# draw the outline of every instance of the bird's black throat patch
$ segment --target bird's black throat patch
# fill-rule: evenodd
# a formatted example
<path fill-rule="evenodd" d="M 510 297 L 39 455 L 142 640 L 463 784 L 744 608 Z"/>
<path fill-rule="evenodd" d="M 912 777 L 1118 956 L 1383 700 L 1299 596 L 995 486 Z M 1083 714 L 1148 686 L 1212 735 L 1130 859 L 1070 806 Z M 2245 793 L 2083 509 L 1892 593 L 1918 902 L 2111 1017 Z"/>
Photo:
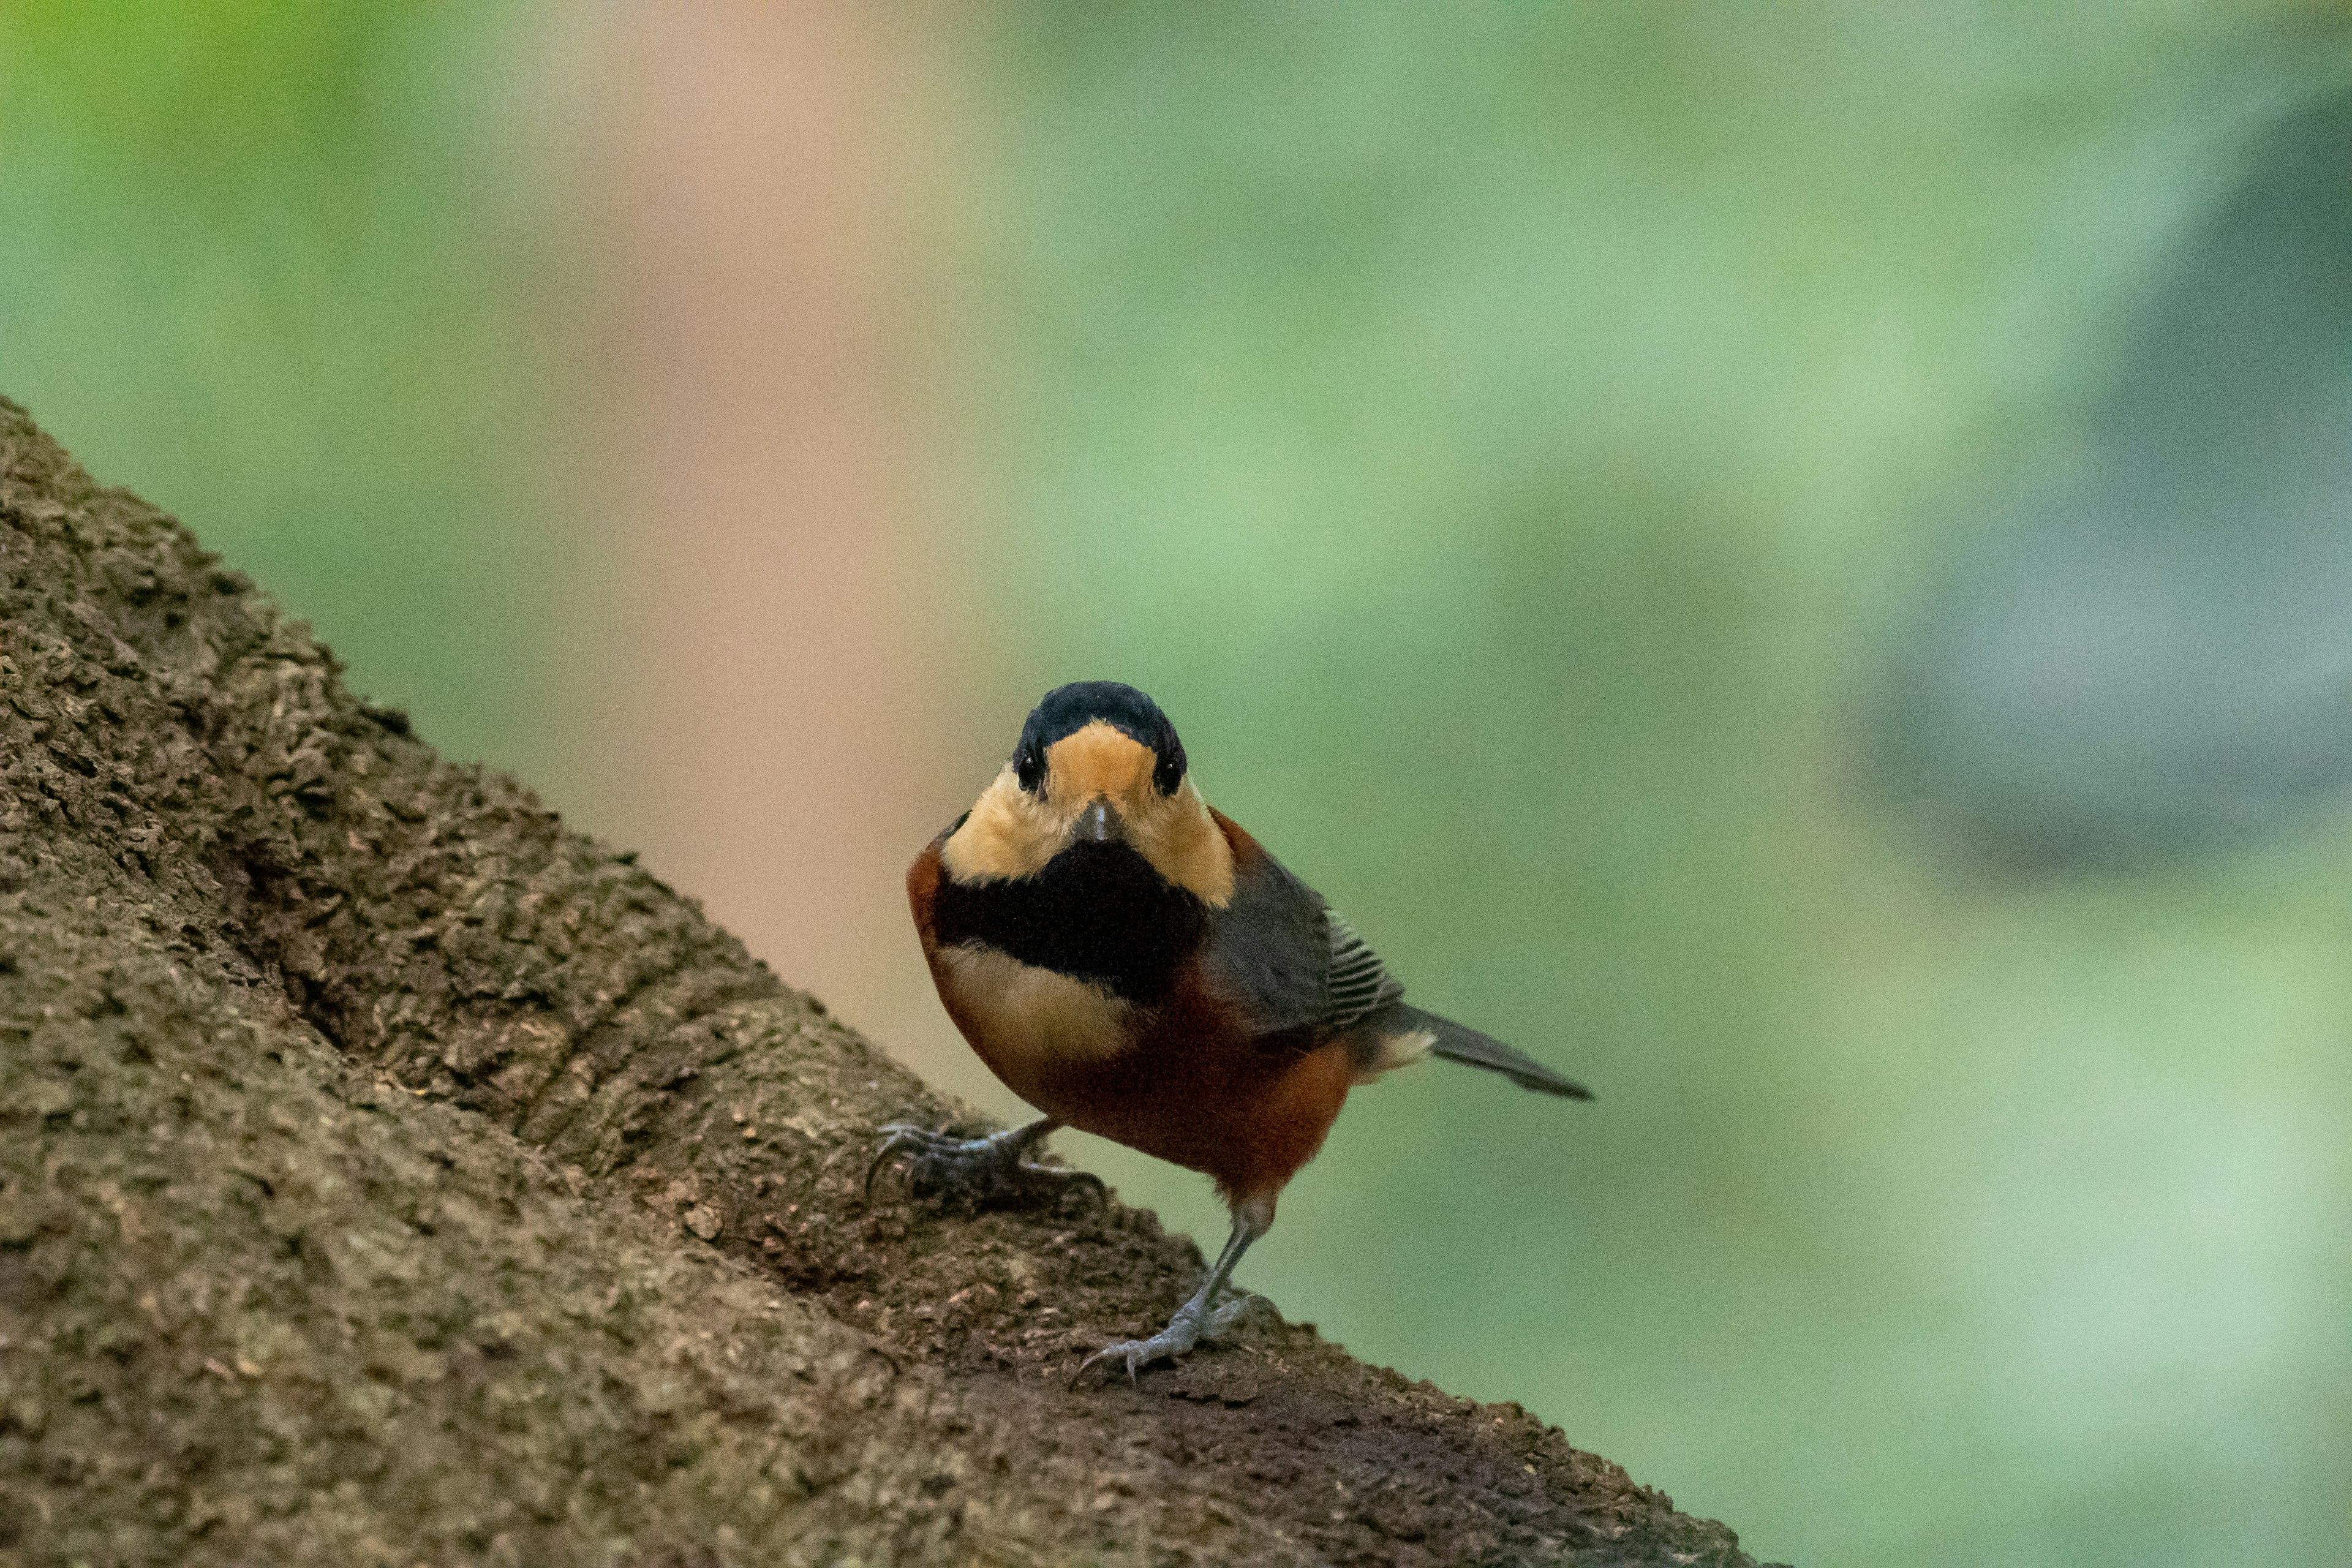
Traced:
<path fill-rule="evenodd" d="M 1165 996 L 1181 960 L 1200 941 L 1209 915 L 1198 896 L 1164 879 L 1138 852 L 1124 844 L 1079 844 L 1067 848 L 1030 877 L 969 883 L 941 876 L 932 913 L 936 938 L 943 946 L 979 942 L 1022 962 L 1106 987 L 1123 999 L 1149 1005 Z"/>

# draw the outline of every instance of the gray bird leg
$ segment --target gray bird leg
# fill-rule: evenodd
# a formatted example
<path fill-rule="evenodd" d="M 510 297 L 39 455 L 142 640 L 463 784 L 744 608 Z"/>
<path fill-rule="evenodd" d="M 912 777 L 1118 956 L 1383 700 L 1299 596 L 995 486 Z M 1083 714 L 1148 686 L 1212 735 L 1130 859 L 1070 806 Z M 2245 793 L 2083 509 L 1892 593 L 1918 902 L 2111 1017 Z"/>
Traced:
<path fill-rule="evenodd" d="M 1052 1118 L 974 1139 L 960 1139 L 910 1123 L 892 1123 L 880 1129 L 883 1138 L 866 1175 L 866 1193 L 870 1203 L 875 1179 L 886 1164 L 904 1163 L 910 1189 L 919 1198 L 937 1195 L 976 1209 L 992 1205 L 1034 1202 L 1074 1185 L 1087 1184 L 1107 1198 L 1105 1184 L 1090 1173 L 1043 1165 L 1027 1160 L 1030 1150 L 1061 1124 Z"/>
<path fill-rule="evenodd" d="M 1275 1205 L 1270 1196 L 1250 1199 L 1234 1206 L 1233 1227 L 1226 1244 L 1197 1292 L 1177 1310 L 1164 1329 L 1149 1339 L 1115 1342 L 1087 1357 L 1073 1378 L 1074 1386 L 1096 1364 L 1122 1360 L 1132 1384 L 1139 1369 L 1161 1359 L 1171 1359 L 1189 1353 L 1201 1341 L 1218 1339 L 1237 1321 L 1255 1298 L 1244 1292 L 1220 1306 L 1215 1303 L 1245 1250 L 1271 1226 Z"/>

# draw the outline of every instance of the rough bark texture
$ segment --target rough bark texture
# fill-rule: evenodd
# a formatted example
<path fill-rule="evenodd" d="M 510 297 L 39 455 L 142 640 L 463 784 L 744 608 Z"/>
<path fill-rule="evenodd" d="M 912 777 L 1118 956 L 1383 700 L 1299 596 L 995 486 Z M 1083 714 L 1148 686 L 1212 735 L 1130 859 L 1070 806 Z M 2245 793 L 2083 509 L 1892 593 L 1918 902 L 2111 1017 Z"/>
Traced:
<path fill-rule="evenodd" d="M 1477 1406 L 1352 1360 L 1307 1328 L 1267 1321 L 1181 1370 L 1079 1393 L 1066 1384 L 1082 1351 L 1155 1324 L 1192 1284 L 1199 1258 L 1144 1214 L 1069 1199 L 1057 1212 L 958 1215 L 860 1201 L 859 1177 L 880 1121 L 960 1115 L 621 855 L 580 837 L 507 778 L 441 763 L 402 719 L 347 696 L 330 654 L 164 515 L 90 480 L 13 405 L 0 399 L 0 1563 L 1747 1563 L 1728 1529 L 1692 1518 L 1512 1405 Z"/>

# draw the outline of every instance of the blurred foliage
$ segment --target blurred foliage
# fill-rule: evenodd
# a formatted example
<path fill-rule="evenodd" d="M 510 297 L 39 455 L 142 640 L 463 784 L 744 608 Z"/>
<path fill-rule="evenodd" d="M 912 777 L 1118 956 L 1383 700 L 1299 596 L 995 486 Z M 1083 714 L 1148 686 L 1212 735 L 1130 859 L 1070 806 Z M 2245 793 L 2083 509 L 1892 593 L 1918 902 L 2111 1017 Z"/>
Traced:
<path fill-rule="evenodd" d="M 527 199 L 524 171 L 490 152 L 515 140 L 487 135 L 512 91 L 512 10 L 228 0 L 194 8 L 152 0 L 16 0 L 0 8 L 0 373 L 6 388 L 92 469 L 204 524 L 205 541 L 306 613 L 351 663 L 357 689 L 418 704 L 452 755 L 518 762 L 555 723 L 543 699 L 554 660 L 546 622 L 555 555 L 536 449 L 544 445 L 547 362 L 522 302 L 555 273 L 546 205 Z"/>
<path fill-rule="evenodd" d="M 2072 447 L 1952 542 L 1956 557 L 1903 641 L 1883 715 L 1887 762 L 1915 802 L 1950 816 L 1964 834 L 2041 864 L 2131 864 L 2248 838 L 2352 778 L 2352 98 L 2331 93 L 2256 143 L 2242 182 L 2185 244 L 2133 312 L 2120 364 Z"/>
<path fill-rule="evenodd" d="M 1021 288 L 1006 331 L 1025 391 L 1006 422 L 1010 624 L 1036 628 L 1024 688 L 1110 675 L 1152 689 L 1181 725 L 1203 786 L 1339 905 L 1428 1002 L 1520 1043 L 1600 1088 L 1593 1109 L 1539 1103 L 1470 1075 L 1428 1072 L 1360 1095 L 1243 1276 L 1363 1352 L 1488 1397 L 1517 1396 L 1775 1555 L 1810 1563 L 2198 1564 L 2336 1561 L 2352 1490 L 2352 1372 L 2336 1312 L 2352 1281 L 2343 848 L 2336 822 L 2253 860 L 2131 884 L 1993 885 L 1869 803 L 1852 718 L 1891 615 L 1912 599 L 1961 498 L 2069 441 L 2164 258 L 2242 167 L 2248 139 L 2342 68 L 2334 19 L 2242 6 L 1845 6 L 1036 9 L 1007 38 L 1002 268 Z M 1219 1218 L 1194 1182 L 1107 1146 L 1088 1148 L 1122 1184 L 1213 1237 Z"/>
<path fill-rule="evenodd" d="M 973 558 L 998 561 L 1008 716 L 1058 679 L 1110 675 L 1151 689 L 1181 724 L 1204 787 L 1341 906 L 1430 1004 L 1496 1031 L 1599 1088 L 1597 1107 L 1563 1106 L 1430 1068 L 1360 1095 L 1243 1276 L 1363 1353 L 1485 1397 L 1515 1397 L 1774 1556 L 1811 1564 L 2232 1565 L 2337 1562 L 2352 1498 L 2351 902 L 2342 891 L 2352 827 L 2324 812 L 2237 856 L 2133 879 L 2003 881 L 1874 802 L 1852 745 L 1878 653 L 1984 498 L 2083 437 L 2139 309 L 2280 115 L 2342 74 L 2345 31 L 2327 9 L 2185 1 L 2138 7 L 1029 6 L 1006 13 L 969 66 L 996 120 L 971 269 L 994 301 L 999 517 Z M 0 382 L 98 470 L 194 517 L 457 755 L 547 756 L 560 572 L 541 416 L 578 370 L 534 338 L 560 225 L 502 153 L 521 9 L 16 3 L 0 23 Z M 1197 1179 L 1089 1143 L 1128 1191 L 1213 1238 L 1223 1224 Z"/>

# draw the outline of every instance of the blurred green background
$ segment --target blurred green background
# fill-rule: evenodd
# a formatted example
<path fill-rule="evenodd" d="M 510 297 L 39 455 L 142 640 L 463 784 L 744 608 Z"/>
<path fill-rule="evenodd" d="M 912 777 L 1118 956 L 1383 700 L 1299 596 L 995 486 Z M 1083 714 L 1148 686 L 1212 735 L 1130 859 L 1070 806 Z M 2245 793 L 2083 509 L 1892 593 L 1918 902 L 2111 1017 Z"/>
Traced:
<path fill-rule="evenodd" d="M 1772 1558 L 1823 1567 L 2352 1563 L 2352 816 L 2327 796 L 2221 844 L 2086 869 L 2019 861 L 1977 811 L 1958 824 L 1886 781 L 1873 717 L 1916 625 L 2019 476 L 2096 441 L 2098 398 L 2143 307 L 2294 104 L 2344 85 L 2352 31 L 2328 8 L 2185 0 L 2136 7 L 1019 6 L 950 15 L 811 5 L 803 71 L 906 48 L 948 167 L 911 180 L 950 388 L 909 437 L 929 498 L 875 581 L 883 599 L 940 607 L 940 775 L 908 810 L 935 826 L 982 784 L 1036 692 L 1066 678 L 1130 679 L 1170 710 L 1207 792 L 1342 908 L 1426 1003 L 1509 1038 L 1599 1089 L 1596 1107 L 1561 1106 L 1452 1070 L 1409 1074 L 1359 1095 L 1243 1278 L 1363 1354 L 1482 1399 L 1515 1398 Z M 588 826 L 635 842 L 698 813 L 675 797 L 637 819 L 610 781 L 659 764 L 607 681 L 640 563 L 702 547 L 637 531 L 597 477 L 639 434 L 611 322 L 672 285 L 595 216 L 680 174 L 661 20 L 614 8 L 16 4 L 0 8 L 0 384 L 101 476 L 157 500 L 320 628 L 369 694 L 405 705 L 449 755 L 511 767 Z M 1075 1138 L 1069 1152 L 1214 1246 L 1224 1221 L 1199 1178 Z M 891 889 L 928 825 L 888 859 L 825 875 Z"/>

